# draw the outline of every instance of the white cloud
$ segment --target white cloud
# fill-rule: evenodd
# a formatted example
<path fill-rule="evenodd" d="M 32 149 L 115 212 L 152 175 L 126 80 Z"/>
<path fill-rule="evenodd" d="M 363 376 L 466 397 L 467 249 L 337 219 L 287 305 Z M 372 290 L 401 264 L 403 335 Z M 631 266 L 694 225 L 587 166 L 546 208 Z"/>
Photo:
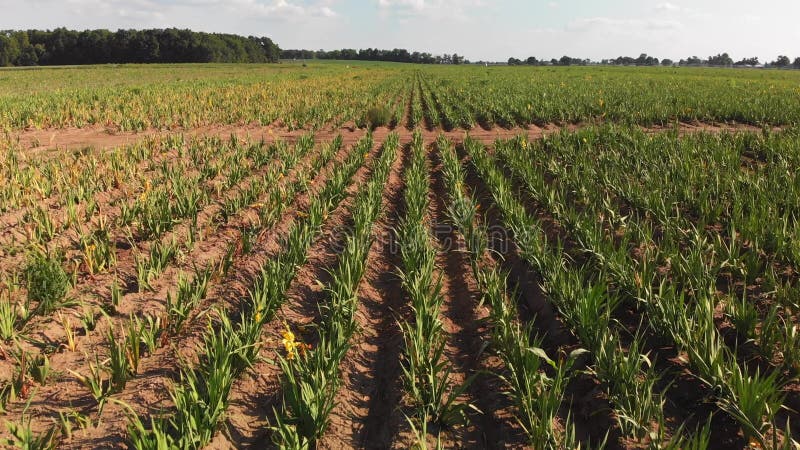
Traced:
<path fill-rule="evenodd" d="M 566 27 L 567 31 L 573 31 L 580 32 L 597 30 L 622 34 L 627 34 L 645 30 L 677 30 L 683 28 L 683 24 L 675 20 L 663 19 L 620 19 L 608 17 L 592 17 L 590 18 L 582 18 L 574 20 L 568 23 Z"/>
<path fill-rule="evenodd" d="M 61 0 L 30 0 L 33 5 L 46 10 L 57 10 L 59 5 L 66 7 L 70 12 L 79 16 L 106 17 L 115 17 L 121 20 L 153 26 L 162 24 L 170 26 L 176 23 L 175 19 L 187 15 L 204 14 L 208 17 L 218 17 L 222 12 L 228 17 L 240 17 L 248 19 L 257 19 L 295 21 L 312 18 L 333 18 L 338 16 L 333 7 L 335 0 L 318 0 L 314 1 L 292 0 Z"/>
<path fill-rule="evenodd" d="M 74 29 L 160 28 L 169 27 L 188 28 L 199 31 L 268 36 L 284 48 L 406 48 L 410 50 L 465 54 L 470 59 L 506 60 L 509 56 L 548 58 L 567 55 L 597 59 L 645 53 L 662 58 L 678 59 L 693 54 L 704 56 L 728 52 L 736 59 L 746 56 L 759 56 L 762 60 L 774 60 L 779 53 L 799 56 L 796 43 L 800 41 L 800 29 L 795 23 L 800 14 L 800 0 L 771 0 L 768 7 L 748 0 L 615 0 L 610 2 L 551 0 L 534 1 L 526 0 L 507 0 L 0 0 L 0 29 L 54 28 L 64 26 Z"/>
<path fill-rule="evenodd" d="M 285 0 L 273 0 L 269 1 L 257 0 L 228 0 L 220 3 L 225 4 L 227 8 L 237 12 L 243 12 L 251 18 L 282 19 L 296 20 L 313 17 L 317 17 L 332 18 L 337 16 L 336 12 L 329 6 L 329 2 L 319 2 L 308 5 L 292 2 Z"/>
<path fill-rule="evenodd" d="M 488 6 L 485 0 L 378 0 L 380 14 L 384 17 L 391 15 L 396 15 L 402 17 L 419 17 L 437 20 L 456 20 L 461 21 L 470 20 L 476 10 Z"/>
<path fill-rule="evenodd" d="M 656 5 L 655 8 L 656 10 L 665 11 L 680 11 L 682 8 L 672 3 L 668 2 L 664 2 Z"/>

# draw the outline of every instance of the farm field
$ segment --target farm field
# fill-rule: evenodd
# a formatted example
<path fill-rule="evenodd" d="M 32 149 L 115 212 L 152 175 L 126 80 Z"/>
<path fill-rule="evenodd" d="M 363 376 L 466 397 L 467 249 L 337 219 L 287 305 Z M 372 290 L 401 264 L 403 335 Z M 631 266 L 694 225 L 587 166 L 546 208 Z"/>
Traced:
<path fill-rule="evenodd" d="M 422 448 L 797 449 L 800 436 L 800 74 L 795 71 L 674 68 L 418 66 L 384 63 L 286 63 L 275 65 L 133 65 L 0 70 L 0 370 L 0 441 L 8 448 Z"/>

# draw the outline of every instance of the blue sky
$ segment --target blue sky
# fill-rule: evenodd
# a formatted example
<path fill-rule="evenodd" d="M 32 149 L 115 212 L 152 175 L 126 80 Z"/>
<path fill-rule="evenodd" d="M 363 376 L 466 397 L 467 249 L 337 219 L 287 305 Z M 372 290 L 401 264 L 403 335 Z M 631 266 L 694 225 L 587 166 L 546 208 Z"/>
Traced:
<path fill-rule="evenodd" d="M 472 59 L 506 60 L 509 56 L 551 58 L 565 55 L 600 59 L 626 55 L 635 57 L 644 52 L 657 57 L 677 59 L 693 55 L 704 57 L 721 52 L 729 52 L 735 59 L 752 56 L 771 61 L 779 54 L 800 57 L 800 0 L 767 0 L 760 2 L 738 0 L 348 0 L 0 0 L 0 29 L 54 28 L 61 25 L 76 29 L 97 28 L 152 28 L 175 27 L 206 31 L 270 36 L 283 48 L 404 48 L 441 54 L 456 52 Z"/>

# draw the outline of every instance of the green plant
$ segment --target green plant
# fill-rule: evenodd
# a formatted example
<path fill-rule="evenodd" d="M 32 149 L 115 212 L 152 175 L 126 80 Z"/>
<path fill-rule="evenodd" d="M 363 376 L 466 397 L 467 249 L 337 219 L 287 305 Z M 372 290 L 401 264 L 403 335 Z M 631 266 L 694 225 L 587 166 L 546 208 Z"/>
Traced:
<path fill-rule="evenodd" d="M 152 353 L 159 347 L 161 335 L 165 331 L 160 317 L 147 315 L 142 321 L 138 316 L 131 316 L 129 324 L 128 338 L 132 340 L 136 334 L 140 342 L 144 344 L 147 352 Z"/>
<path fill-rule="evenodd" d="M 59 411 L 59 424 L 61 432 L 66 439 L 72 439 L 73 435 L 73 424 L 77 424 L 80 429 L 85 429 L 92 425 L 91 418 L 83 414 L 76 410 L 70 410 L 68 411 Z"/>
<path fill-rule="evenodd" d="M 87 335 L 91 332 L 94 331 L 97 325 L 97 316 L 94 309 L 90 304 L 84 303 L 82 306 L 82 311 L 78 315 L 79 320 L 83 326 L 84 331 Z"/>
<path fill-rule="evenodd" d="M 82 257 L 87 270 L 90 275 L 103 272 L 113 267 L 116 263 L 116 249 L 114 243 L 111 242 L 111 236 L 110 231 L 104 217 L 101 217 L 98 227 L 88 233 L 84 233 L 80 232 L 79 245 L 83 253 Z"/>
<path fill-rule="evenodd" d="M 286 356 L 279 355 L 278 363 L 282 370 L 282 404 L 280 410 L 275 410 L 275 424 L 273 428 L 273 442 L 280 447 L 300 448 L 314 446 L 327 429 L 330 421 L 330 414 L 336 403 L 336 395 L 342 383 L 339 365 L 350 346 L 350 341 L 357 328 L 355 317 L 357 302 L 357 288 L 366 268 L 366 258 L 371 242 L 370 235 L 373 223 L 380 212 L 383 187 L 387 179 L 399 142 L 396 134 L 391 134 L 384 143 L 381 155 L 374 167 L 373 176 L 366 185 L 361 188 L 351 211 L 354 223 L 352 232 L 347 235 L 345 248 L 341 254 L 337 268 L 331 272 L 331 282 L 326 288 L 329 301 L 320 306 L 321 323 L 318 328 L 319 339 L 314 349 L 297 339 L 287 325 L 282 337 Z M 269 303 L 269 285 L 251 292 L 255 311 L 262 309 L 255 305 Z M 269 279 L 264 273 L 262 280 L 267 283 Z"/>
<path fill-rule="evenodd" d="M 120 286 L 119 281 L 117 277 L 115 277 L 111 284 L 110 291 L 110 300 L 112 305 L 114 309 L 118 308 L 120 304 L 122 296 L 122 290 Z"/>
<path fill-rule="evenodd" d="M 59 260 L 51 256 L 40 254 L 33 254 L 29 259 L 28 263 L 25 269 L 25 278 L 27 283 L 28 299 L 31 301 L 38 302 L 37 310 L 44 315 L 49 314 L 59 307 L 68 290 L 69 284 L 68 276 L 61 265 Z"/>
<path fill-rule="evenodd" d="M 170 293 L 167 294 L 166 311 L 167 309 L 167 323 L 170 330 L 174 333 L 179 332 L 193 309 L 201 300 L 205 298 L 212 273 L 211 266 L 201 270 L 195 267 L 195 277 L 190 281 L 182 272 L 178 277 L 178 289 L 174 296 Z"/>
<path fill-rule="evenodd" d="M 390 125 L 392 118 L 392 113 L 390 109 L 386 107 L 373 107 L 366 111 L 365 118 L 366 124 L 370 129 L 374 129 Z"/>
<path fill-rule="evenodd" d="M 7 293 L 0 293 L 0 338 L 6 341 L 10 340 L 17 335 L 17 329 L 20 319 L 18 312 L 18 308 L 16 303 L 12 303 Z"/>
<path fill-rule="evenodd" d="M 106 337 L 109 348 L 109 356 L 107 369 L 110 375 L 111 391 L 118 392 L 124 388 L 130 378 L 136 374 L 136 367 L 132 366 L 132 357 L 127 336 L 122 339 L 117 338 L 113 329 L 109 327 L 106 333 Z M 138 364 L 138 352 L 135 358 Z M 138 342 L 136 346 L 138 351 Z"/>
<path fill-rule="evenodd" d="M 436 250 L 425 221 L 425 216 L 428 209 L 428 179 L 424 145 L 420 133 L 413 135 L 411 164 L 406 174 L 406 189 L 404 193 L 406 213 L 397 232 L 403 269 L 400 273 L 402 284 L 410 299 L 415 320 L 402 324 L 405 347 L 405 362 L 403 369 L 406 388 L 418 409 L 416 419 L 422 421 L 430 420 L 445 426 L 453 426 L 466 420 L 465 412 L 470 405 L 456 400 L 466 390 L 471 380 L 455 388 L 449 381 L 452 369 L 444 354 L 446 339 L 439 314 L 442 301 L 441 279 L 434 276 Z"/>
<path fill-rule="evenodd" d="M 40 354 L 33 357 L 33 358 L 29 363 L 29 372 L 34 381 L 42 385 L 45 385 L 51 373 L 51 368 L 49 359 L 46 354 Z"/>
<path fill-rule="evenodd" d="M 56 227 L 48 213 L 40 207 L 37 206 L 30 214 L 30 219 L 34 224 L 33 232 L 36 242 L 43 243 L 51 241 L 54 237 L 56 233 Z"/>
<path fill-rule="evenodd" d="M 22 425 L 11 422 L 6 422 L 6 428 L 12 437 L 5 440 L 5 444 L 11 447 L 23 450 L 55 450 L 59 444 L 58 437 L 59 428 L 56 426 L 52 427 L 47 431 L 41 434 L 35 434 L 30 427 L 30 418 L 28 421 Z"/>
<path fill-rule="evenodd" d="M 103 374 L 106 370 L 95 353 L 94 358 L 94 362 L 89 361 L 88 363 L 89 375 L 83 375 L 77 372 L 70 370 L 69 371 L 77 380 L 89 390 L 98 405 L 98 414 L 102 413 L 106 400 L 113 391 L 111 380 L 106 380 Z M 86 358 L 88 360 L 88 354 Z"/>

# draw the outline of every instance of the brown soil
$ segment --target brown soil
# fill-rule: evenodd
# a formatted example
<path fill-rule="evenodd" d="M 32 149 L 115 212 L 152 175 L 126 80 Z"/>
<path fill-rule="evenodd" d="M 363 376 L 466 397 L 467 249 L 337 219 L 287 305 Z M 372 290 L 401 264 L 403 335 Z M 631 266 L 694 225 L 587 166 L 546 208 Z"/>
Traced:
<path fill-rule="evenodd" d="M 115 396 L 133 406 L 136 411 L 156 411 L 167 398 L 167 388 L 176 375 L 179 359 L 193 360 L 193 353 L 206 324 L 202 318 L 209 306 L 227 306 L 236 310 L 238 298 L 244 298 L 250 280 L 260 268 L 268 252 L 274 252 L 278 246 L 277 240 L 294 218 L 294 212 L 304 209 L 307 195 L 301 194 L 295 201 L 295 206 L 287 209 L 278 223 L 270 232 L 261 234 L 253 252 L 249 255 L 241 255 L 230 271 L 232 275 L 217 286 L 211 286 L 206 300 L 195 309 L 195 316 L 185 327 L 180 336 L 173 336 L 171 342 L 180 342 L 180 348 L 172 346 L 162 347 L 153 354 L 143 359 L 140 365 L 139 375 L 129 382 L 124 392 Z M 94 402 L 84 387 L 69 373 L 61 372 L 61 376 L 42 387 L 32 403 L 29 411 L 37 420 L 32 423 L 32 428 L 42 430 L 49 426 L 51 418 L 58 417 L 57 411 L 66 407 L 75 408 L 79 411 L 90 412 L 94 409 Z M 141 314 L 148 311 L 163 312 L 166 293 L 173 287 L 181 266 L 172 265 L 153 286 L 154 292 L 145 294 L 132 293 L 123 297 L 119 313 L 109 318 L 114 323 L 126 323 L 129 313 Z M 230 243 L 238 241 L 239 225 L 255 219 L 253 210 L 246 210 L 238 220 L 233 220 L 198 245 L 186 261 L 187 265 L 219 261 L 227 250 Z M 124 434 L 124 410 L 110 403 L 103 414 L 103 422 L 118 425 L 112 428 L 96 427 L 76 436 L 72 448 L 83 448 L 120 441 Z M 63 352 L 51 357 L 53 365 L 62 371 L 67 367 L 81 373 L 89 373 L 85 359 L 77 353 Z M 88 336 L 80 338 L 78 351 L 104 352 L 105 338 L 96 330 Z M 310 189 L 319 189 L 333 165 L 344 158 L 348 148 L 343 148 L 330 164 L 312 182 Z M 51 316 L 45 333 L 60 335 L 60 340 L 50 339 L 56 343 L 63 342 L 63 331 Z M 9 407 L 7 417 L 17 417 L 25 402 L 20 402 Z M 116 434 L 109 434 L 108 430 L 116 430 Z M 283 179 L 288 183 L 293 176 Z M 302 171 L 302 161 L 299 166 Z"/>
<path fill-rule="evenodd" d="M 153 129 L 141 132 L 116 132 L 100 126 L 89 127 L 22 131 L 13 135 L 11 140 L 37 157 L 61 157 L 63 150 L 90 148 L 100 149 L 118 147 L 133 143 L 145 138 L 175 134 L 182 134 L 188 137 L 209 136 L 228 137 L 232 135 L 251 140 L 263 139 L 267 142 L 282 139 L 291 142 L 309 131 L 303 130 L 291 130 L 275 125 L 263 126 L 214 125 L 203 127 L 165 131 Z M 478 126 L 470 130 L 458 129 L 447 131 L 437 127 L 429 127 L 422 132 L 426 142 L 434 141 L 435 137 L 442 133 L 456 142 L 461 142 L 466 134 L 486 144 L 490 144 L 496 139 L 510 138 L 522 134 L 527 134 L 530 139 L 535 139 L 547 134 L 567 130 L 576 130 L 592 124 L 570 124 L 564 125 L 551 124 L 540 127 L 532 124 L 526 127 L 483 129 Z M 761 128 L 750 125 L 740 124 L 727 125 L 698 123 L 694 124 L 681 123 L 678 128 L 680 133 L 736 131 L 761 131 Z M 337 134 L 342 134 L 346 142 L 355 142 L 365 132 L 350 123 L 338 128 L 327 127 L 317 131 L 317 139 L 328 140 Z M 409 142 L 415 130 L 408 130 L 404 125 L 391 128 L 381 127 L 374 131 L 378 141 L 391 131 L 398 133 L 402 143 Z M 660 127 L 642 128 L 652 132 L 672 131 L 673 127 Z"/>
<path fill-rule="evenodd" d="M 454 369 L 451 380 L 454 386 L 460 386 L 473 377 L 463 401 L 476 407 L 479 411 L 468 410 L 469 421 L 466 427 L 453 430 L 452 437 L 444 443 L 447 448 L 521 448 L 525 445 L 524 435 L 514 420 L 512 408 L 506 397 L 502 395 L 502 385 L 497 377 L 489 375 L 503 370 L 502 365 L 497 358 L 484 350 L 491 343 L 487 323 L 489 312 L 486 306 L 480 304 L 480 293 L 467 256 L 465 241 L 448 224 L 446 213 L 448 198 L 439 153 L 431 151 L 430 155 L 432 175 L 431 180 L 431 217 L 439 251 L 437 255 L 437 266 L 441 269 L 443 302 L 441 314 L 444 330 L 448 335 L 446 354 Z"/>
<path fill-rule="evenodd" d="M 370 177 L 371 169 L 368 163 L 359 169 L 346 191 L 348 196 L 328 217 L 323 226 L 322 234 L 308 251 L 307 261 L 297 272 L 287 294 L 287 300 L 278 312 L 275 319 L 266 325 L 262 335 L 263 360 L 259 361 L 239 383 L 235 383 L 231 393 L 231 404 L 228 409 L 228 438 L 231 445 L 237 448 L 263 448 L 270 443 L 270 434 L 265 431 L 270 423 L 274 423 L 274 409 L 281 409 L 280 384 L 280 368 L 275 362 L 280 351 L 281 334 L 287 326 L 304 342 L 316 346 L 316 335 L 312 327 L 314 323 L 319 321 L 319 306 L 325 302 L 326 294 L 323 287 L 329 280 L 329 274 L 335 267 L 338 257 L 337 250 L 344 245 L 345 231 L 351 227 L 350 210 L 354 196 Z M 375 160 L 381 143 L 376 141 L 367 160 Z"/>
<path fill-rule="evenodd" d="M 492 254 L 484 264 L 496 264 L 507 273 L 508 292 L 515 293 L 521 322 L 533 322 L 533 335 L 542 338 L 543 349 L 550 355 L 562 355 L 581 347 L 580 343 L 564 323 L 554 305 L 540 286 L 541 278 L 522 257 L 519 249 L 508 235 L 504 233 L 488 241 Z M 587 373 L 578 376 L 568 385 L 559 418 L 563 421 L 569 416 L 576 428 L 577 437 L 583 441 L 595 444 L 602 441 L 608 432 L 608 441 L 614 449 L 614 441 L 619 434 L 609 401 L 602 391 L 600 383 L 593 375 Z M 490 192 L 471 165 L 467 164 L 466 181 L 476 199 L 485 211 L 486 226 L 490 228 L 503 228 L 500 212 L 495 208 Z M 548 224 L 549 237 L 556 239 L 560 231 L 557 224 L 551 220 Z M 541 217 L 542 211 L 534 209 L 531 211 Z M 464 156 L 463 162 L 469 161 L 468 157 Z"/>
<path fill-rule="evenodd" d="M 127 293 L 123 297 L 115 313 L 107 320 L 114 329 L 119 329 L 131 315 L 153 314 L 162 315 L 167 291 L 174 285 L 179 272 L 191 273 L 195 267 L 215 266 L 232 242 L 236 242 L 243 226 L 254 221 L 254 211 L 246 209 L 241 211 L 238 217 L 223 224 L 222 228 L 210 231 L 218 225 L 214 222 L 221 207 L 213 200 L 197 215 L 197 228 L 206 231 L 207 236 L 200 236 L 200 241 L 185 255 L 165 270 L 152 285 L 152 292 L 137 293 L 134 285 L 136 278 L 135 253 L 147 253 L 154 242 L 169 242 L 174 238 L 180 243 L 188 233 L 189 221 L 177 225 L 173 230 L 154 240 L 134 242 L 134 246 L 125 244 L 124 230 L 113 229 L 112 233 L 118 236 L 116 241 L 124 246 L 117 249 L 117 262 L 112 273 L 104 273 L 92 275 L 82 274 L 80 286 L 67 295 L 76 301 L 81 305 L 59 311 L 64 315 L 70 317 L 81 312 L 84 305 L 89 305 L 97 311 L 109 302 L 111 282 L 116 278 L 128 283 Z M 26 334 L 33 336 L 55 348 L 62 348 L 67 337 L 60 321 L 55 321 L 53 316 L 36 316 L 26 324 Z M 75 337 L 79 348 L 91 348 L 97 345 L 102 345 L 105 340 L 101 332 Z M 313 152 L 304 158 L 292 174 L 281 183 L 285 185 L 302 166 L 315 156 Z M 110 223 L 118 215 L 119 207 L 110 207 L 105 211 Z M 238 184 L 242 186 L 261 175 L 265 169 L 261 168 Z M 64 243 L 50 242 L 58 248 L 69 248 L 68 244 L 74 235 L 63 236 Z M 67 360 L 58 362 L 62 370 L 76 370 Z M 216 201 L 223 199 L 236 192 L 235 186 Z M 60 359 L 64 353 L 59 353 L 54 357 Z M 31 346 L 25 346 L 25 350 L 31 350 Z M 106 322 L 101 316 L 99 322 Z M 76 325 L 76 319 L 70 319 Z"/>
<path fill-rule="evenodd" d="M 399 322 L 411 316 L 396 269 L 400 262 L 391 236 L 403 212 L 402 193 L 409 152 L 405 144 L 392 167 L 383 195 L 384 211 L 373 230 L 377 240 L 369 250 L 366 274 L 360 287 L 357 318 L 360 329 L 340 367 L 343 381 L 328 431 L 318 446 L 322 448 L 406 448 L 411 444 L 408 424 L 404 416 L 401 359 L 403 340 Z M 197 265 L 218 263 L 241 235 L 240 227 L 254 220 L 254 211 L 248 209 L 218 227 L 213 220 L 218 208 L 212 201 L 198 217 L 207 236 L 182 258 L 173 262 L 146 293 L 126 292 L 118 312 L 100 320 L 97 331 L 77 337 L 78 352 L 63 351 L 65 336 L 57 316 L 35 319 L 25 333 L 31 338 L 46 344 L 22 343 L 23 348 L 37 354 L 50 347 L 54 375 L 44 387 L 28 381 L 29 396 L 10 402 L 0 419 L 19 422 L 28 398 L 32 399 L 26 413 L 35 432 L 42 433 L 58 420 L 59 412 L 76 411 L 96 421 L 85 430 L 75 429 L 72 439 L 62 439 L 58 448 L 122 448 L 125 444 L 126 412 L 118 403 L 108 403 L 99 423 L 93 398 L 68 370 L 86 374 L 94 353 L 102 359 L 108 352 L 103 330 L 118 329 L 128 321 L 129 314 L 163 314 L 167 293 L 174 290 L 178 273 Z M 441 433 L 446 448 L 523 448 L 526 442 L 496 374 L 504 371 L 501 361 L 487 349 L 486 306 L 479 305 L 479 292 L 458 235 L 450 231 L 436 234 L 444 301 L 441 314 L 447 336 L 446 357 L 453 367 L 450 383 L 457 385 L 476 376 L 461 399 L 483 412 L 469 411 L 469 424 Z M 275 319 L 264 326 L 262 360 L 234 383 L 225 431 L 218 433 L 209 448 L 264 448 L 269 446 L 273 407 L 280 407 L 280 369 L 272 362 L 285 322 L 304 340 L 313 344 L 315 334 L 309 325 L 318 320 L 318 305 L 326 300 L 321 285 L 337 262 L 343 232 L 350 227 L 349 200 L 342 202 L 323 225 L 323 236 L 313 244 L 288 293 L 288 300 Z M 274 226 L 260 234 L 250 255 L 237 251 L 229 275 L 213 279 L 207 298 L 197 307 L 184 329 L 141 362 L 139 372 L 115 398 L 126 403 L 144 417 L 172 407 L 168 389 L 178 378 L 180 364 L 194 364 L 211 309 L 217 307 L 234 317 L 240 312 L 250 284 L 266 260 L 275 256 L 297 213 L 308 208 L 309 196 L 321 189 L 335 167 L 366 131 L 350 127 L 321 130 L 315 136 L 320 143 L 342 134 L 345 146 L 293 201 Z M 534 323 L 534 331 L 544 337 L 544 346 L 549 355 L 569 351 L 579 346 L 540 287 L 537 275 L 525 264 L 512 242 L 492 241 L 493 249 L 507 248 L 501 256 L 487 257 L 487 264 L 498 264 L 509 273 L 509 292 L 516 291 L 520 321 Z M 559 419 L 564 420 L 569 413 L 583 442 L 598 443 L 609 429 L 609 448 L 639 448 L 620 439 L 610 403 L 597 379 L 588 373 L 577 377 L 569 386 Z M 685 417 L 694 416 L 699 424 L 717 407 L 708 401 L 708 389 L 692 376 L 671 347 L 649 345 L 665 375 L 666 411 L 671 432 Z M 58 157 L 61 149 L 93 147 L 99 151 L 165 133 L 155 130 L 137 134 L 109 132 L 101 128 L 78 129 L 22 132 L 17 136 L 21 145 L 29 149 L 36 140 L 46 143 L 30 150 L 33 158 Z M 179 131 L 192 136 L 237 136 L 255 139 L 296 141 L 305 131 L 290 131 L 277 127 L 218 126 Z M 431 149 L 430 223 L 434 228 L 444 223 L 448 201 L 438 154 Z M 108 301 L 112 275 L 82 276 L 73 295 L 97 308 Z M 581 126 L 553 126 L 469 131 L 471 137 L 487 144 L 523 133 L 531 139 Z M 731 419 L 719 413 L 714 417 L 714 441 L 729 449 L 743 444 L 740 432 Z M 496 225 L 501 222 L 480 179 L 469 170 L 467 184 L 486 211 L 487 224 Z M 373 160 L 389 132 L 398 132 L 402 145 L 410 142 L 413 134 L 402 125 L 394 129 L 380 128 L 374 131 L 375 144 L 368 159 Z M 761 130 L 755 127 L 681 124 L 679 133 Z M 135 278 L 134 248 L 119 248 L 118 271 L 123 278 Z M 0 378 L 10 380 L 15 370 L 12 344 L 0 344 Z M 468 133 L 464 130 L 433 130 L 421 130 L 428 145 L 442 132 L 458 145 Z M 347 192 L 351 197 L 370 176 L 369 163 L 359 170 Z M 111 199 L 124 196 L 123 192 L 110 191 L 99 194 L 105 210 L 112 214 Z M 4 233 L 16 233 L 13 212 L 0 217 Z M 787 386 L 788 404 L 796 408 L 800 390 L 795 383 Z M 283 182 L 289 182 L 311 162 L 313 150 Z M 565 239 L 565 231 L 550 217 L 547 232 Z M 184 236 L 187 226 L 185 222 L 163 238 Z M 54 244 L 65 245 L 71 237 L 65 232 Z M 782 412 L 781 420 L 797 418 L 794 412 Z M 140 250 L 149 248 L 149 241 L 135 243 Z M 632 323 L 639 313 L 632 314 L 624 324 Z M 655 128 L 646 130 L 654 133 L 666 130 Z M 64 309 L 66 315 L 80 309 Z"/>
<path fill-rule="evenodd" d="M 404 302 L 399 280 L 394 273 L 398 262 L 396 252 L 392 251 L 392 229 L 396 226 L 401 205 L 402 190 L 404 186 L 402 173 L 405 166 L 407 153 L 403 152 L 403 157 L 396 159 L 389 175 L 382 200 L 384 212 L 374 225 L 373 234 L 376 239 L 367 256 L 367 269 L 360 287 L 356 317 L 360 330 L 341 365 L 343 385 L 338 403 L 332 412 L 329 431 L 318 447 L 327 449 L 350 448 L 388 448 L 399 425 L 396 413 L 401 394 L 400 381 L 399 351 L 402 346 L 402 336 L 397 321 L 408 315 Z"/>

